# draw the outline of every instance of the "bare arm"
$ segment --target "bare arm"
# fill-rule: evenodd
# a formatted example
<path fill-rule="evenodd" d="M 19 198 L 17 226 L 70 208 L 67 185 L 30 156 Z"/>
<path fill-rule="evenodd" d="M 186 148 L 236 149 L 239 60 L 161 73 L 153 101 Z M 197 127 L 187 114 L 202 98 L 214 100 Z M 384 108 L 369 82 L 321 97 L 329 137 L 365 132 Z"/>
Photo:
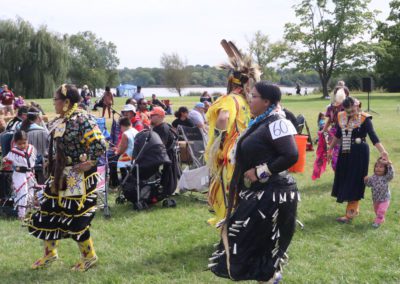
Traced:
<path fill-rule="evenodd" d="M 327 132 L 331 124 L 331 121 L 327 118 L 326 117 L 324 128 L 323 126 L 322 132 Z"/>
<path fill-rule="evenodd" d="M 218 115 L 218 116 L 216 124 L 216 128 L 218 128 L 220 130 L 226 130 L 228 124 L 229 118 L 229 111 L 223 110 L 221 110 Z"/>
<path fill-rule="evenodd" d="M 387 160 L 385 161 L 389 161 L 388 154 L 383 145 L 379 142 L 374 145 L 379 152 L 382 159 Z"/>

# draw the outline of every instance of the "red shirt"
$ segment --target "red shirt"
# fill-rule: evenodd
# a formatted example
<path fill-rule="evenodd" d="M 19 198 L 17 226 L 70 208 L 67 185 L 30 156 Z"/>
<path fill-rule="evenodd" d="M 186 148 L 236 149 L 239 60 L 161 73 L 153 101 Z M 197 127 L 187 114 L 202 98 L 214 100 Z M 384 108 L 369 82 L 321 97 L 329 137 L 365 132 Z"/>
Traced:
<path fill-rule="evenodd" d="M 145 128 L 144 127 L 143 123 L 140 118 L 140 115 L 136 114 L 136 116 L 131 119 L 131 123 L 134 128 L 138 131 L 140 132 L 141 131 Z"/>
<path fill-rule="evenodd" d="M 9 91 L 3 91 L 1 94 L 1 100 L 2 104 L 8 106 L 13 105 L 14 101 L 14 93 L 13 95 L 12 91 L 8 90 Z"/>

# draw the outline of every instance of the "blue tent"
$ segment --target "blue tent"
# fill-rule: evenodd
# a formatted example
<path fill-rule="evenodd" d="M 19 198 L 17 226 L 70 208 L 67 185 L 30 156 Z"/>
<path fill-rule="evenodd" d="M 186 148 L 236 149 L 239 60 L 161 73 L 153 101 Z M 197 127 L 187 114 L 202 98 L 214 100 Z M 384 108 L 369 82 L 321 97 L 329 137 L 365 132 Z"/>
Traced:
<path fill-rule="evenodd" d="M 116 88 L 117 90 L 117 96 L 122 97 L 132 97 L 132 96 L 137 90 L 137 86 L 128 84 L 122 84 L 124 85 L 120 85 Z"/>

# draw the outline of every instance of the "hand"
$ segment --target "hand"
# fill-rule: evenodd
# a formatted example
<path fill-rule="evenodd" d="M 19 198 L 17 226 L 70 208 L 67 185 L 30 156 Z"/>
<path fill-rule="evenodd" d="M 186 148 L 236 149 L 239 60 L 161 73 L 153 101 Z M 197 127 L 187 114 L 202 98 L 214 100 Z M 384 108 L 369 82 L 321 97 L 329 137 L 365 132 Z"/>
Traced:
<path fill-rule="evenodd" d="M 388 162 L 389 161 L 388 154 L 386 151 L 383 151 L 379 154 L 381 154 L 381 158 L 385 161 Z"/>
<path fill-rule="evenodd" d="M 78 164 L 73 167 L 73 171 L 74 170 L 78 172 L 85 172 L 89 170 L 93 167 L 93 161 L 85 161 L 87 162 L 83 162 Z"/>
<path fill-rule="evenodd" d="M 256 182 L 258 179 L 256 173 L 256 169 L 254 168 L 252 168 L 250 169 L 244 173 L 244 177 L 251 181 L 252 182 Z"/>
<path fill-rule="evenodd" d="M 364 178 L 364 183 L 367 183 L 368 182 L 368 178 L 370 177 L 366 176 Z"/>
<path fill-rule="evenodd" d="M 332 150 L 328 150 L 327 153 L 327 157 L 328 163 L 331 163 L 332 159 Z"/>

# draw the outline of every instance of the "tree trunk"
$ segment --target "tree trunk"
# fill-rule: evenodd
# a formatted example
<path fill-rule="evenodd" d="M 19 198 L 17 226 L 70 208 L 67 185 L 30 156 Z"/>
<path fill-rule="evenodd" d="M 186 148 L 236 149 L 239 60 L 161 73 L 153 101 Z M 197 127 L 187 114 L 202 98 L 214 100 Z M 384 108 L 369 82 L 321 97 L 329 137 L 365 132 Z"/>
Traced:
<path fill-rule="evenodd" d="M 328 81 L 326 80 L 324 80 L 321 82 L 322 86 L 322 98 L 330 97 L 329 96 L 328 85 Z"/>

